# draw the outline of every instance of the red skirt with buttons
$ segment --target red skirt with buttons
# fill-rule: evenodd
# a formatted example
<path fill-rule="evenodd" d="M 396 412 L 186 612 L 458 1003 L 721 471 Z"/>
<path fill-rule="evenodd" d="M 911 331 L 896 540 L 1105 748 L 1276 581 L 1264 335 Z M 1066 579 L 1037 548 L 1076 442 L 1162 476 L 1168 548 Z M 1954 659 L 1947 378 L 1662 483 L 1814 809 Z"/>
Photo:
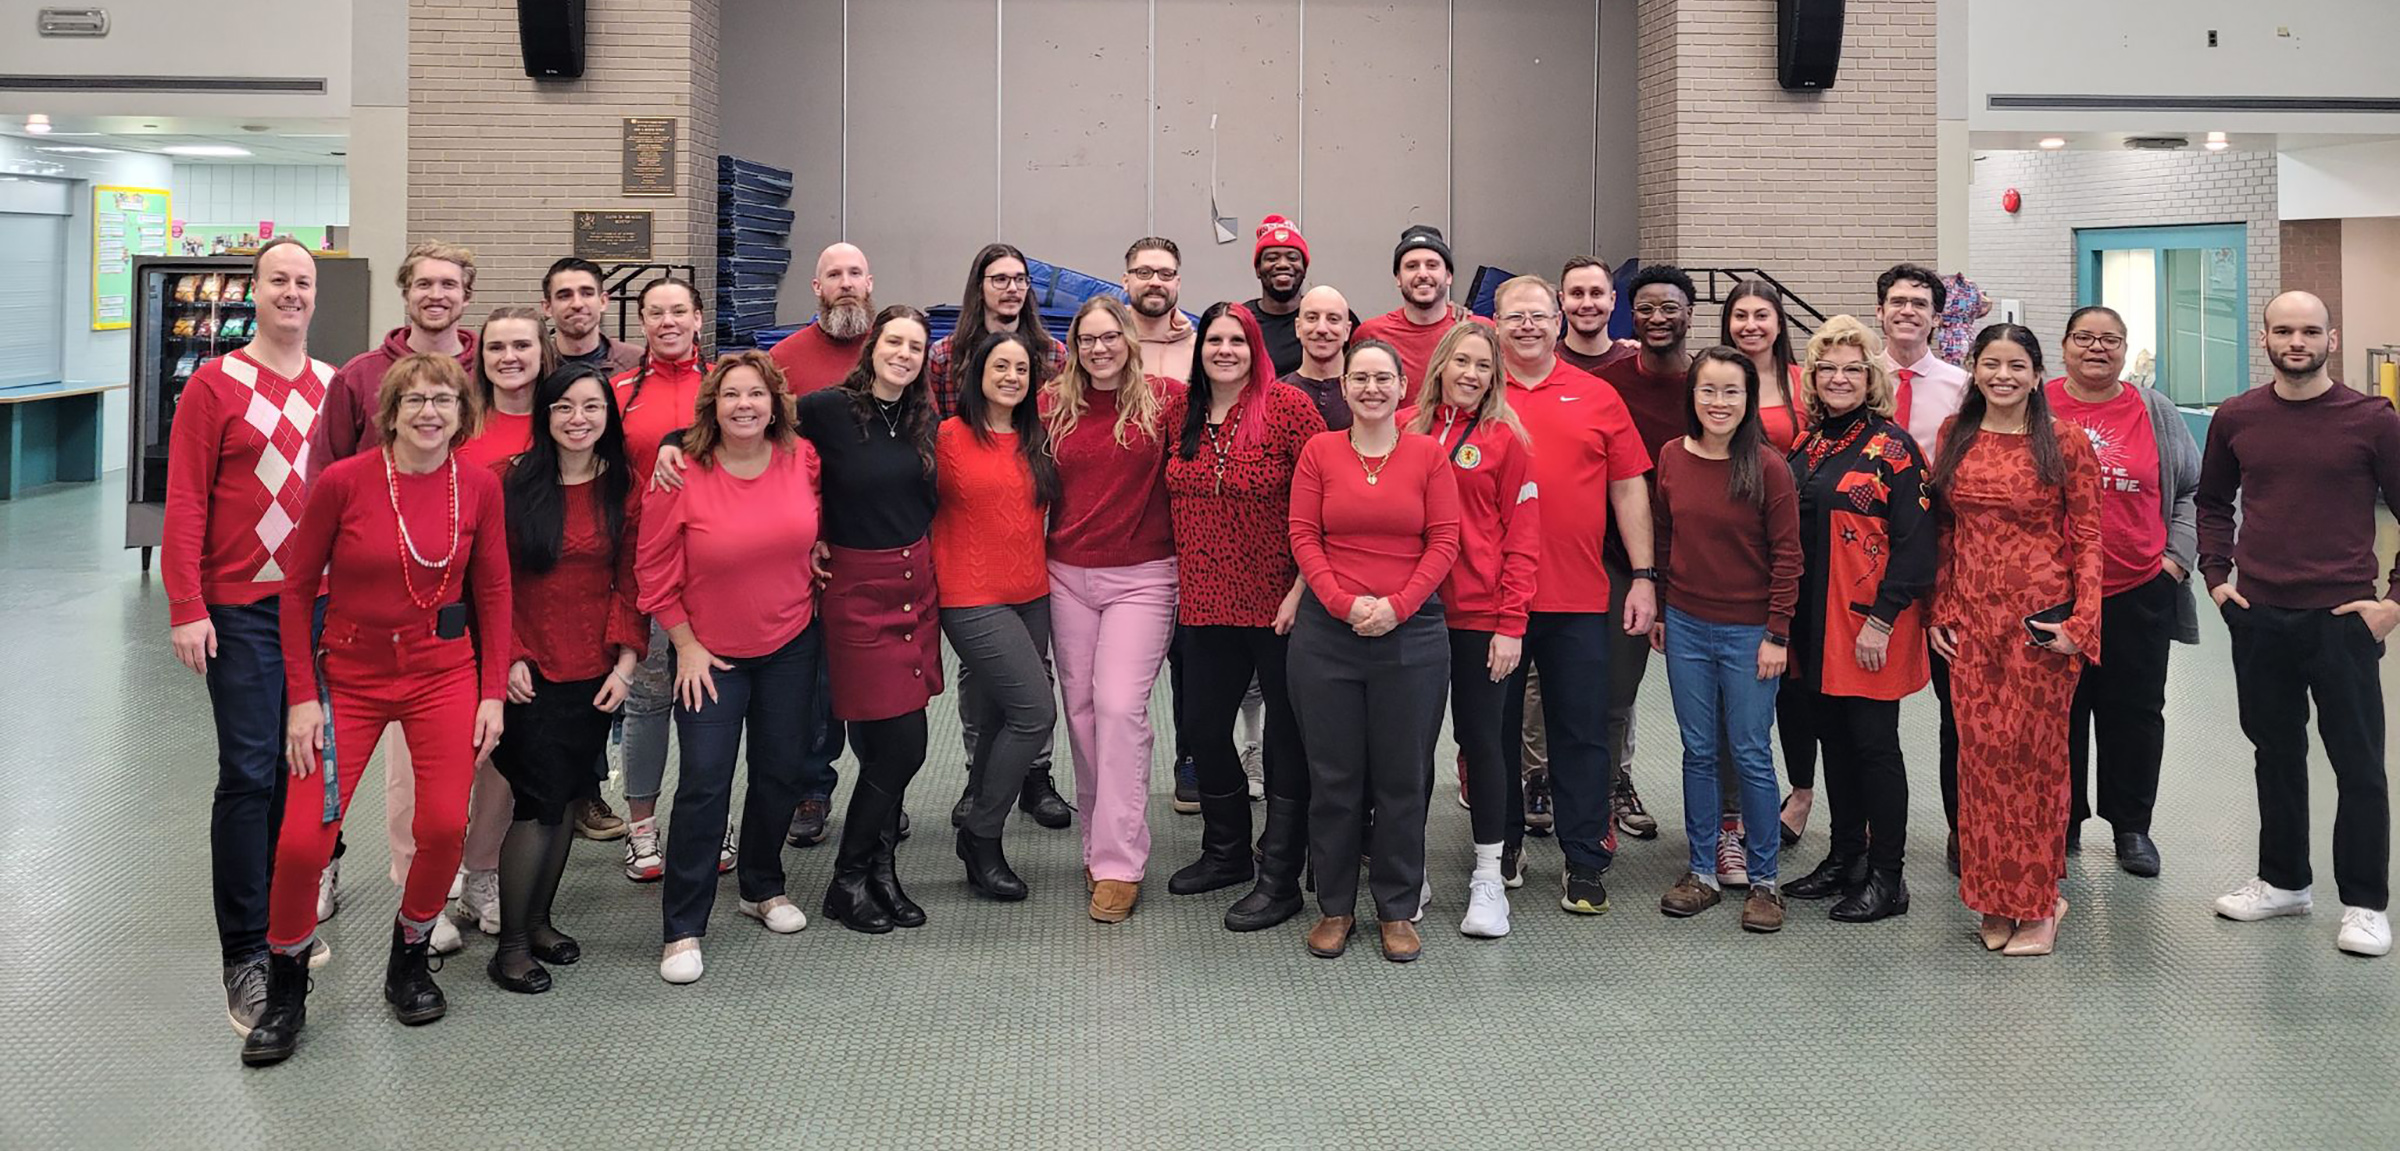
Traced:
<path fill-rule="evenodd" d="M 873 551 L 830 546 L 829 580 L 822 593 L 820 607 L 834 716 L 845 722 L 889 719 L 922 709 L 942 690 L 937 597 L 928 539 L 906 547 Z"/>

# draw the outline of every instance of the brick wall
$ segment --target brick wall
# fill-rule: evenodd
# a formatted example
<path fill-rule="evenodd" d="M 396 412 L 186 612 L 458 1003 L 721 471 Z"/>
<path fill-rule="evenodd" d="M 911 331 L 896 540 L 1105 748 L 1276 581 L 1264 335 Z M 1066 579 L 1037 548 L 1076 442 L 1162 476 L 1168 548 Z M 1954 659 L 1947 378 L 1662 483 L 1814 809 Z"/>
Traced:
<path fill-rule="evenodd" d="M 585 78 L 537 83 L 523 74 L 514 4 L 501 0 L 410 0 L 408 230 L 412 238 L 437 237 L 467 244 L 478 252 L 478 281 L 470 319 L 495 306 L 537 302 L 541 272 L 571 249 L 570 211 L 580 208 L 645 209 L 654 212 L 653 262 L 695 264 L 704 301 L 713 290 L 717 122 L 716 69 L 718 0 L 589 0 Z M 622 119 L 628 116 L 672 116 L 678 120 L 680 195 L 629 199 L 620 194 Z"/>
<path fill-rule="evenodd" d="M 2280 225 L 2280 284 L 2313 292 L 2325 301 L 2339 328 L 2343 321 L 2343 221 L 2336 219 L 2282 221 Z M 2346 354 L 2332 365 L 2337 378 L 2347 378 L 2342 365 L 2349 358 Z"/>
<path fill-rule="evenodd" d="M 1992 299 L 2017 298 L 2024 303 L 2027 324 L 2047 343 L 2056 340 L 2076 303 L 2075 230 L 2085 228 L 2244 222 L 2248 228 L 2246 329 L 2254 329 L 2266 303 L 2279 291 L 2282 277 L 2276 158 L 2273 154 L 2189 149 L 2175 152 L 1991 151 L 1977 153 L 1969 207 L 1970 274 Z M 2256 339 L 2248 337 L 2251 384 L 2267 379 L 2266 358 Z M 2004 190 L 2014 187 L 2023 195 L 2023 209 L 2012 217 L 1999 206 Z"/>
<path fill-rule="evenodd" d="M 1871 311 L 1875 275 L 1898 261 L 1934 262 L 1936 252 L 1935 129 L 1936 5 L 1918 0 L 1851 0 L 1839 76 L 1833 89 L 1811 94 L 1786 92 L 1775 82 L 1775 4 L 1644 0 L 1639 4 L 1640 259 L 1694 265 L 1762 267 L 1826 314 Z M 1694 325 L 1694 343 L 1715 341 L 1717 310 L 1704 305 Z"/>

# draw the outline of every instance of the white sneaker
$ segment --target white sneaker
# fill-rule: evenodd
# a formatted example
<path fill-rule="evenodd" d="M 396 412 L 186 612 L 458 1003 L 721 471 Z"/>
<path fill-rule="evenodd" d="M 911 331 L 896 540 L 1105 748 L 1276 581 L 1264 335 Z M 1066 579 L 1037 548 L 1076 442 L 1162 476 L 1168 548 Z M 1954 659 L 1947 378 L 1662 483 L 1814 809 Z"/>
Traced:
<path fill-rule="evenodd" d="M 1429 877 L 1423 881 L 1420 893 L 1420 901 L 1417 909 L 1410 919 L 1412 923 L 1421 922 L 1427 909 L 1433 901 L 1433 888 Z"/>
<path fill-rule="evenodd" d="M 333 956 L 329 946 L 321 936 L 313 941 L 308 957 L 307 967 L 312 970 L 319 969 L 330 963 Z"/>
<path fill-rule="evenodd" d="M 1258 743 L 1244 745 L 1240 753 L 1240 763 L 1247 782 L 1248 795 L 1254 800 L 1264 798 L 1263 751 Z"/>
<path fill-rule="evenodd" d="M 736 865 L 738 848 L 737 843 L 738 827 L 729 822 L 723 844 L 721 845 L 717 871 L 720 875 L 733 871 Z"/>
<path fill-rule="evenodd" d="M 317 902 L 317 920 L 321 924 L 335 917 L 340 907 L 340 895 L 339 882 L 340 860 L 336 858 L 330 860 L 321 874 Z"/>
<path fill-rule="evenodd" d="M 1510 929 L 1510 906 L 1502 881 L 1483 878 L 1471 878 L 1469 886 L 1470 895 L 1468 908 L 1458 927 L 1462 935 L 1480 938 L 1498 938 L 1508 936 Z"/>
<path fill-rule="evenodd" d="M 2281 916 L 2307 914 L 2313 909 L 2312 889 L 2285 890 L 2272 886 L 2262 879 L 2254 877 L 2239 888 L 2214 900 L 2214 912 L 2219 916 L 2237 921 L 2252 922 Z"/>
<path fill-rule="evenodd" d="M 2363 908 L 2345 906 L 2342 917 L 2342 926 L 2337 939 L 2337 946 L 2341 951 L 2366 957 L 2379 957 L 2387 955 L 2391 951 L 2392 939 L 2389 921 L 2385 912 Z"/>
<path fill-rule="evenodd" d="M 739 901 L 738 908 L 741 914 L 748 916 L 761 922 L 771 931 L 781 934 L 790 934 L 803 930 L 807 925 L 807 918 L 798 906 L 787 898 L 764 906 L 760 903 L 746 900 Z"/>
<path fill-rule="evenodd" d="M 447 899 L 454 900 L 459 899 L 463 893 L 468 874 L 463 864 L 454 876 L 453 881 L 448 890 Z"/>
<path fill-rule="evenodd" d="M 450 913 L 462 924 L 473 923 L 483 934 L 497 936 L 500 926 L 500 912 L 497 871 L 470 871 L 463 889 Z"/>
<path fill-rule="evenodd" d="M 461 952 L 464 947 L 463 937 L 449 915 L 438 915 L 428 938 L 430 951 L 436 955 L 445 956 Z"/>
<path fill-rule="evenodd" d="M 659 966 L 660 977 L 666 982 L 679 985 L 695 983 L 703 976 L 704 965 L 700 949 L 695 946 L 688 949 L 663 954 Z"/>
<path fill-rule="evenodd" d="M 624 873 L 629 880 L 638 883 L 658 881 L 663 875 L 664 864 L 655 817 L 629 823 L 624 854 Z"/>

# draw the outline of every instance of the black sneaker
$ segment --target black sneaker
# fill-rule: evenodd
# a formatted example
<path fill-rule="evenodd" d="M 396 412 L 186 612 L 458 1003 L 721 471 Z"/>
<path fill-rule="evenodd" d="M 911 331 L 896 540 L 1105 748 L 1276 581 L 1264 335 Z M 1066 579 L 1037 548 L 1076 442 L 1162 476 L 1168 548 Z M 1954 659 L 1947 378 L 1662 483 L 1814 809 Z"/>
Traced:
<path fill-rule="evenodd" d="M 820 796 L 811 796 L 802 799 L 796 807 L 787 837 L 787 843 L 794 847 L 812 847 L 826 839 L 829 813 L 829 800 Z"/>
<path fill-rule="evenodd" d="M 223 970 L 229 1020 L 238 1035 L 247 1038 L 258 1022 L 266 1007 L 268 983 L 268 958 L 262 955 L 254 959 L 225 966 Z"/>
<path fill-rule="evenodd" d="M 1521 888 L 1525 882 L 1522 844 L 1512 846 L 1504 845 L 1500 864 L 1504 885 L 1511 889 Z"/>
<path fill-rule="evenodd" d="M 1599 870 L 1580 867 L 1569 862 L 1562 870 L 1562 886 L 1561 907 L 1568 912 L 1586 915 L 1602 915 L 1609 910 L 1608 896 Z"/>
<path fill-rule="evenodd" d="M 1195 762 L 1191 757 L 1185 756 L 1178 759 L 1175 766 L 1175 782 L 1172 803 L 1174 811 L 1180 814 L 1197 814 L 1201 808 L 1198 789 Z"/>
<path fill-rule="evenodd" d="M 1525 804 L 1524 823 L 1527 834 L 1544 837 L 1552 835 L 1555 823 L 1549 774 L 1545 769 L 1527 774 L 1523 786 Z"/>

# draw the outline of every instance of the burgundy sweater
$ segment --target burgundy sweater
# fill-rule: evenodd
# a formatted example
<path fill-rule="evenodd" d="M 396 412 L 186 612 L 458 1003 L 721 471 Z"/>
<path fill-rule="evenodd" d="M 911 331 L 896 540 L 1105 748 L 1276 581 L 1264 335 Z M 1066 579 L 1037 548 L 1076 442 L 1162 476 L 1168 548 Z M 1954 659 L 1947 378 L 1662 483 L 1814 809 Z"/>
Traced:
<path fill-rule="evenodd" d="M 1760 447 L 1759 460 L 1764 499 L 1758 503 L 1733 500 L 1727 492 L 1732 462 L 1695 457 L 1679 438 L 1661 446 L 1653 491 L 1654 558 L 1663 576 L 1665 601 L 1679 610 L 1715 624 L 1764 624 L 1770 634 L 1789 637 L 1802 571 L 1796 488 L 1789 466 L 1767 446 Z"/>
<path fill-rule="evenodd" d="M 2200 567 L 2210 589 L 2224 583 L 2238 565 L 2237 591 L 2254 605 L 2320 610 L 2376 596 L 2376 499 L 2400 516 L 2400 416 L 2386 400 L 2337 384 L 2318 397 L 2299 403 L 2281 398 L 2270 384 L 2241 393 L 2216 409 L 2208 430 L 2197 497 Z M 2394 563 L 2384 595 L 2400 595 L 2400 563 Z M 2235 519 L 2236 494 L 2242 507 L 2238 536 Z"/>

